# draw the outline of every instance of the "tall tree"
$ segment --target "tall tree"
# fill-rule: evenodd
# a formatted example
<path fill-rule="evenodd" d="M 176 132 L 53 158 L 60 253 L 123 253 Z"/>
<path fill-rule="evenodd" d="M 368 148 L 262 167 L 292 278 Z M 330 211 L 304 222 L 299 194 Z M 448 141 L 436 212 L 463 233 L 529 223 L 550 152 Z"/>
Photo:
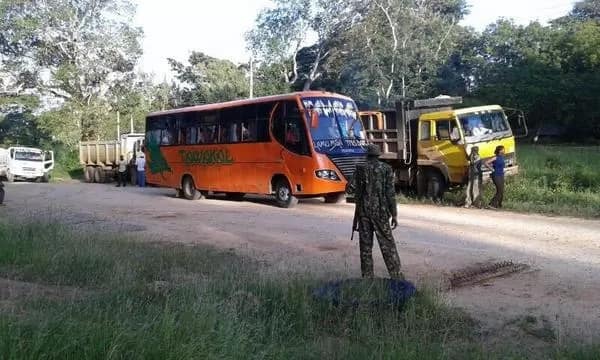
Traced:
<path fill-rule="evenodd" d="M 247 97 L 249 93 L 249 87 L 244 70 L 230 61 L 218 59 L 211 57 L 199 52 L 193 52 L 188 59 L 189 64 L 184 64 L 173 59 L 169 59 L 172 70 L 182 85 L 181 94 L 183 103 L 179 105 L 188 105 L 219 102 L 233 100 Z"/>
<path fill-rule="evenodd" d="M 354 25 L 349 33 L 348 50 L 354 56 L 354 60 L 362 63 L 369 73 L 368 89 L 376 98 L 378 104 L 384 104 L 390 101 L 393 96 L 411 97 L 428 95 L 434 83 L 439 66 L 445 62 L 456 46 L 459 29 L 458 22 L 466 12 L 466 5 L 464 1 L 450 0 L 446 1 L 402 0 L 374 0 L 365 2 L 366 11 L 363 17 Z"/>
<path fill-rule="evenodd" d="M 296 85 L 304 90 L 309 90 L 314 82 L 323 76 L 323 65 L 334 47 L 332 40 L 337 32 L 342 31 L 350 19 L 354 10 L 351 2 L 340 0 L 275 0 L 275 7 L 263 10 L 257 18 L 255 27 L 247 36 L 248 46 L 257 60 L 268 67 L 278 67 L 281 79 L 290 87 Z"/>
<path fill-rule="evenodd" d="M 4 71 L 10 70 L 15 76 L 17 86 L 33 88 L 38 94 L 58 98 L 71 110 L 68 117 L 76 131 L 70 133 L 78 138 L 96 137 L 102 126 L 102 116 L 89 117 L 90 109 L 105 108 L 108 95 L 112 88 L 130 76 L 141 53 L 140 42 L 141 30 L 131 26 L 135 8 L 130 0 L 3 0 L 0 7 L 2 19 L 2 34 L 0 42 Z"/>

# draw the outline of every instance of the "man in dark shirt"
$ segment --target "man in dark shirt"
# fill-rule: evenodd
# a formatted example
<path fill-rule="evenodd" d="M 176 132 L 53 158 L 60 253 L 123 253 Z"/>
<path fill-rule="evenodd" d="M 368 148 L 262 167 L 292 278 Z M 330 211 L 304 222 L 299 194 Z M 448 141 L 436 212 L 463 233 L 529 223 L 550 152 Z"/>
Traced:
<path fill-rule="evenodd" d="M 379 147 L 375 145 L 369 145 L 367 151 L 367 160 L 365 164 L 357 166 L 352 180 L 348 183 L 346 191 L 355 195 L 356 210 L 360 240 L 360 252 L 362 276 L 370 279 L 374 276 L 372 252 L 373 244 L 373 237 L 375 232 L 380 246 L 385 263 L 391 278 L 403 278 L 400 269 L 401 265 L 392 231 L 397 225 L 397 211 L 394 184 L 393 170 L 390 166 L 378 160 L 380 153 Z"/>

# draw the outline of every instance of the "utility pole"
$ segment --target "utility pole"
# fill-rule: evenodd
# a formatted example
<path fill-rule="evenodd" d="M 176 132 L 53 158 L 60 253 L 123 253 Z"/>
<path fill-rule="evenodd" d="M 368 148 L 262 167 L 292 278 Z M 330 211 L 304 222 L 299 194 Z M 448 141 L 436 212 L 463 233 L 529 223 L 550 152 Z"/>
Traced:
<path fill-rule="evenodd" d="M 250 96 L 249 96 L 251 100 L 253 97 L 253 81 L 254 83 L 253 74 L 253 56 L 251 53 L 250 60 L 250 90 L 249 92 Z"/>
<path fill-rule="evenodd" d="M 134 132 L 134 128 L 133 115 L 130 115 L 130 133 L 133 134 Z"/>
<path fill-rule="evenodd" d="M 117 139 L 120 139 L 120 113 L 121 112 L 117 111 Z"/>

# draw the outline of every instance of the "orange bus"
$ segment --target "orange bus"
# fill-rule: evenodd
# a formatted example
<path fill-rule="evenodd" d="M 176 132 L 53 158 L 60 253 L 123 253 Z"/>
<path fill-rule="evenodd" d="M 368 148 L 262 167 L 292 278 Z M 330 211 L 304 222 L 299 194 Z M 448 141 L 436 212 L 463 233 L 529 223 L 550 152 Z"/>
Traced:
<path fill-rule="evenodd" d="M 345 194 L 345 185 L 355 169 L 356 164 L 364 161 L 366 139 L 364 130 L 354 101 L 347 97 L 332 93 L 310 91 L 214 104 L 204 105 L 153 113 L 147 116 L 145 145 L 147 183 L 176 189 L 179 195 L 191 200 L 201 199 L 208 193 L 224 193 L 233 198 L 240 198 L 249 193 L 254 194 L 274 195 L 277 205 L 286 208 L 296 204 L 298 198 L 313 197 L 324 197 L 328 203 L 343 201 Z"/>

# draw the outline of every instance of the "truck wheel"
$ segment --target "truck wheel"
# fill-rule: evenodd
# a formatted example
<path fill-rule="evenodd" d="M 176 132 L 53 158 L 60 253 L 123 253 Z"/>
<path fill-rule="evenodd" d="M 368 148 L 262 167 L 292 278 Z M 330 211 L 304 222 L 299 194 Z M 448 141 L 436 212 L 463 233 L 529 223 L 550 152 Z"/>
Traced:
<path fill-rule="evenodd" d="M 6 178 L 7 178 L 7 182 L 11 183 L 15 181 L 15 177 L 14 176 L 10 171 L 11 170 L 7 171 Z"/>
<path fill-rule="evenodd" d="M 45 174 L 41 177 L 41 182 L 44 183 L 48 183 L 50 179 L 50 175 L 47 173 Z"/>
<path fill-rule="evenodd" d="M 294 207 L 298 203 L 298 199 L 294 196 L 293 197 L 292 191 L 287 181 L 283 179 L 280 179 L 276 181 L 274 189 L 275 191 L 275 198 L 277 206 L 284 208 L 289 208 Z"/>
<path fill-rule="evenodd" d="M 94 179 L 96 183 L 104 183 L 106 179 L 105 173 L 104 169 L 100 167 L 96 167 L 95 170 L 94 175 Z"/>
<path fill-rule="evenodd" d="M 427 191 L 427 180 L 426 173 L 424 169 L 418 169 L 416 176 L 416 186 L 417 194 L 420 198 L 421 197 L 425 196 Z"/>
<path fill-rule="evenodd" d="M 435 171 L 431 171 L 428 175 L 427 182 L 427 196 L 431 199 L 435 201 L 441 200 L 444 190 L 444 180 L 439 172 Z"/>
<path fill-rule="evenodd" d="M 196 188 L 193 180 L 191 176 L 185 176 L 182 182 L 182 189 L 183 195 L 186 199 L 191 200 L 198 200 L 202 198 L 203 196 L 201 192 L 197 189 Z"/>
<path fill-rule="evenodd" d="M 341 193 L 335 193 L 326 195 L 325 198 L 325 203 L 332 204 L 339 204 L 344 202 L 345 198 L 345 193 L 339 192 Z"/>
<path fill-rule="evenodd" d="M 88 166 L 85 168 L 84 175 L 84 179 L 86 183 L 93 183 L 95 180 L 95 168 L 92 166 Z"/>

